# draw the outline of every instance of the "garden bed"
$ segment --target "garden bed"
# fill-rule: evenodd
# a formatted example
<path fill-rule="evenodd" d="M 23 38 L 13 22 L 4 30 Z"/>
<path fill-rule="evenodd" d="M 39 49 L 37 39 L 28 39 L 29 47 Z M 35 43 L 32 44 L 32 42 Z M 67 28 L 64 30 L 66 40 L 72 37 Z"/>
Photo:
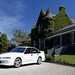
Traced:
<path fill-rule="evenodd" d="M 57 64 L 70 65 L 75 66 L 75 55 L 62 55 L 55 57 L 51 55 L 47 54 L 45 56 L 46 58 L 47 63 L 48 62 L 59 63 Z"/>

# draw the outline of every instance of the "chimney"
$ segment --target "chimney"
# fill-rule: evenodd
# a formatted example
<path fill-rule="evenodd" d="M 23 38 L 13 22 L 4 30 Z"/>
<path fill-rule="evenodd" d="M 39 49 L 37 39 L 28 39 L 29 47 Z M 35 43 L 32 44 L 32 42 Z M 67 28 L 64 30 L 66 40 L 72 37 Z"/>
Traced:
<path fill-rule="evenodd" d="M 66 11 L 66 7 L 62 6 L 60 8 L 59 6 L 59 11 Z"/>

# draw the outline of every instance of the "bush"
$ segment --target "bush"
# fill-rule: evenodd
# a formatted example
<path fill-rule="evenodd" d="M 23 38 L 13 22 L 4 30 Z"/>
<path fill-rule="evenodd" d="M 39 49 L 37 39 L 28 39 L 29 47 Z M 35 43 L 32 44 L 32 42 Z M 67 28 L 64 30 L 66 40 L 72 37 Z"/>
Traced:
<path fill-rule="evenodd" d="M 54 61 L 54 56 L 50 55 L 51 54 L 47 54 L 45 55 L 46 61 Z"/>
<path fill-rule="evenodd" d="M 56 63 L 57 62 L 65 64 L 75 64 L 75 55 L 61 55 L 55 58 Z"/>

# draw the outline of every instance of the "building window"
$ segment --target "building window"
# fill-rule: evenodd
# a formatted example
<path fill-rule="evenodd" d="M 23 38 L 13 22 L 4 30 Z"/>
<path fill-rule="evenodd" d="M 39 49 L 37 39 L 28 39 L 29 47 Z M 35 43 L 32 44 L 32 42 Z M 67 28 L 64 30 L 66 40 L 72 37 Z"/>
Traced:
<path fill-rule="evenodd" d="M 39 24 L 38 27 L 38 31 L 40 34 L 40 29 L 41 29 Z"/>
<path fill-rule="evenodd" d="M 40 48 L 40 38 L 39 40 L 39 50 Z"/>
<path fill-rule="evenodd" d="M 43 39 L 39 39 L 39 49 L 42 49 L 44 47 L 44 43 Z"/>
<path fill-rule="evenodd" d="M 45 38 L 43 44 L 44 42 L 43 46 L 44 44 L 44 49 L 45 47 L 45 40 L 46 42 Z"/>
<path fill-rule="evenodd" d="M 75 30 L 74 32 L 74 44 L 75 42 Z"/>
<path fill-rule="evenodd" d="M 33 46 L 36 47 L 36 43 L 34 39 L 33 44 Z"/>

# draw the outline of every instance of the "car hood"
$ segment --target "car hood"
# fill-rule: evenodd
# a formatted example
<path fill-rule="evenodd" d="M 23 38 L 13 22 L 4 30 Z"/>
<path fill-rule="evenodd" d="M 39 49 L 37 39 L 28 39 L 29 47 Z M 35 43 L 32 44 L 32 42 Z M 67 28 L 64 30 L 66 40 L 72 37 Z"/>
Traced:
<path fill-rule="evenodd" d="M 6 53 L 0 54 L 0 57 L 12 57 L 16 56 L 20 56 L 24 53 L 13 52 L 10 52 Z"/>

